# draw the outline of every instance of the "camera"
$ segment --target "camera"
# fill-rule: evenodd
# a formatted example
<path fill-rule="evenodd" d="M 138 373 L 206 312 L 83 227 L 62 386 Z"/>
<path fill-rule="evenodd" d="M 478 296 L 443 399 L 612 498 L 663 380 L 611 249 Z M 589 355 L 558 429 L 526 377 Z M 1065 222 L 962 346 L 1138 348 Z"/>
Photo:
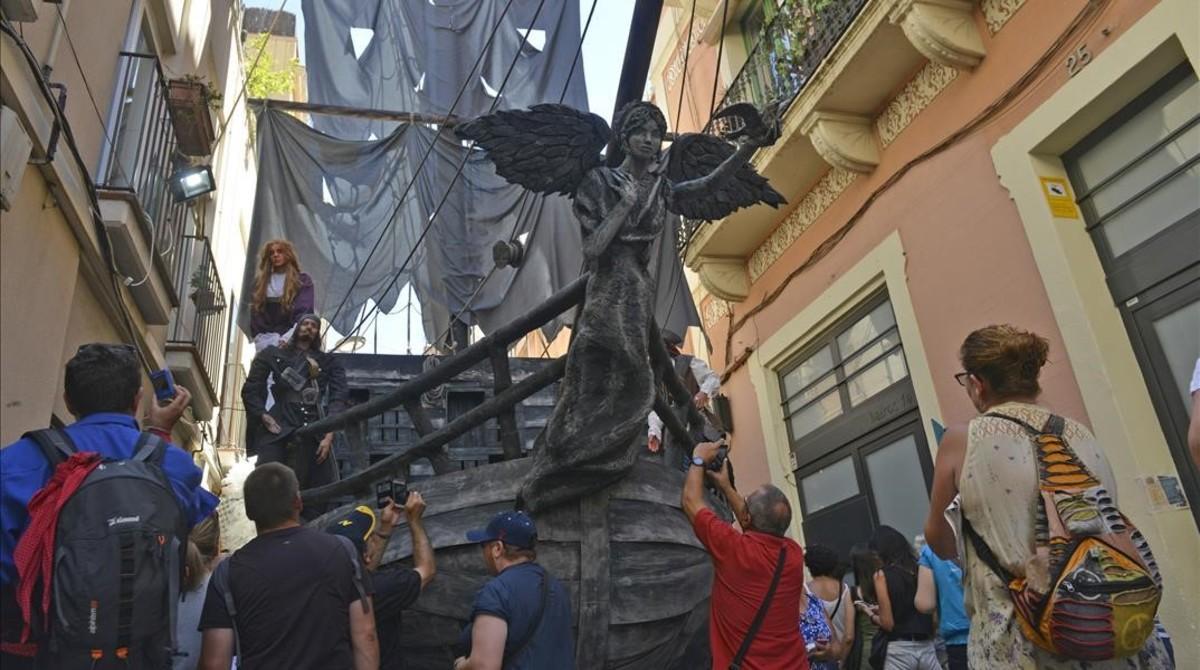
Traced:
<path fill-rule="evenodd" d="M 168 368 L 163 369 L 151 372 L 150 377 L 154 391 L 156 400 L 161 404 L 166 404 L 172 401 L 177 393 L 172 374 Z"/>
<path fill-rule="evenodd" d="M 718 450 L 716 455 L 706 468 L 714 472 L 720 472 L 722 469 L 728 457 L 728 447 L 722 445 Z M 720 444 L 724 444 L 723 440 Z"/>
<path fill-rule="evenodd" d="M 405 482 L 398 480 L 391 480 L 377 483 L 375 488 L 377 509 L 382 509 L 388 506 L 388 500 L 394 501 L 398 505 L 404 505 L 408 496 L 408 488 Z"/>

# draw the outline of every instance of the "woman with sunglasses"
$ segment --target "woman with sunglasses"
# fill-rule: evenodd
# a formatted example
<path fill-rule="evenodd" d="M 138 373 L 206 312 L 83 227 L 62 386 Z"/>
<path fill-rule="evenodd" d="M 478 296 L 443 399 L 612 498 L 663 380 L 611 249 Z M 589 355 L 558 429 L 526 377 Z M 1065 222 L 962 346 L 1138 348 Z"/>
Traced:
<path fill-rule="evenodd" d="M 956 537 L 944 512 L 953 503 L 961 503 L 961 513 L 1003 566 L 1017 576 L 1039 579 L 1034 546 L 1039 493 L 1038 464 L 1029 432 L 1018 421 L 1038 428 L 1046 424 L 1053 411 L 1039 403 L 1039 374 L 1047 359 L 1049 349 L 1047 339 L 1009 325 L 992 325 L 970 333 L 959 350 L 963 371 L 954 376 L 979 414 L 964 428 L 949 428 L 939 446 L 925 534 L 928 544 L 942 559 L 957 557 Z M 1105 662 L 1084 662 L 1057 658 L 1038 648 L 1022 633 L 1005 585 L 972 549 L 963 560 L 965 601 L 971 622 L 967 661 L 972 668 L 1067 669 L 1172 668 L 1162 643 L 1152 635 L 1139 653 L 1127 658 Z M 1116 503 L 1116 479 L 1108 462 L 1088 427 L 1068 417 L 1061 435 Z"/>

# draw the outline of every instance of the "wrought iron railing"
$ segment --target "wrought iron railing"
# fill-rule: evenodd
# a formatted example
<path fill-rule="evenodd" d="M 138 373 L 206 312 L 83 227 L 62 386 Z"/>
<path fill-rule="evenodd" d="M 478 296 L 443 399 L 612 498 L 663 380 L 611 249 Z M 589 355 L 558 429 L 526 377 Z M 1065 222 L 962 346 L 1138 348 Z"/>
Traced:
<path fill-rule="evenodd" d="M 174 277 L 174 289 L 181 297 L 168 329 L 167 345 L 169 349 L 190 351 L 198 362 L 211 397 L 216 398 L 216 384 L 223 361 L 222 356 L 226 332 L 226 302 L 208 239 L 185 235 L 178 250 L 182 260 Z"/>
<path fill-rule="evenodd" d="M 157 58 L 148 54 L 120 52 L 117 84 L 122 95 L 110 129 L 112 145 L 98 181 L 99 188 L 131 193 L 141 208 L 143 232 L 153 243 L 155 262 L 167 276 L 174 276 L 183 260 L 180 247 L 184 235 L 191 232 L 189 206 L 175 201 L 168 187 L 178 143 L 167 101 L 167 86 Z"/>
<path fill-rule="evenodd" d="M 733 79 L 717 107 L 717 111 L 734 103 L 749 102 L 761 108 L 769 103 L 779 101 L 781 113 L 785 112 L 869 0 L 782 0 L 769 23 L 764 27 L 739 72 Z M 687 245 L 706 221 L 685 219 L 679 229 L 677 243 L 681 256 L 685 254 Z M 710 119 L 705 128 L 705 132 L 719 132 Z"/>

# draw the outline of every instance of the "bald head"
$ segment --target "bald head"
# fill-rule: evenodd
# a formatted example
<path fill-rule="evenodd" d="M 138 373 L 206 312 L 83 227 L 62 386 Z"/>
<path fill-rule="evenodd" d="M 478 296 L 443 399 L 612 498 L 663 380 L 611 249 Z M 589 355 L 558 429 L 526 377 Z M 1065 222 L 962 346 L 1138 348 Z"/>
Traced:
<path fill-rule="evenodd" d="M 790 526 L 791 520 L 791 510 L 789 501 L 783 491 L 771 484 L 765 484 L 750 495 L 746 501 L 753 529 L 765 533 L 781 537 L 785 535 Z"/>

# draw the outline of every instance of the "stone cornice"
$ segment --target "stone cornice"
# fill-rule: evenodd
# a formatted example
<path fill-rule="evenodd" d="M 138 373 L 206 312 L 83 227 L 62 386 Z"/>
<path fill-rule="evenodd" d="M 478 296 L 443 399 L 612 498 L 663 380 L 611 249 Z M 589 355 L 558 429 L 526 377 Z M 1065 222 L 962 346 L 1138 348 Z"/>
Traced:
<path fill-rule="evenodd" d="M 744 259 L 737 257 L 723 257 L 699 256 L 693 265 L 704 287 L 716 298 L 738 302 L 743 300 L 749 295 L 750 281 Z"/>
<path fill-rule="evenodd" d="M 1026 0 L 982 0 L 981 7 L 989 31 L 993 34 L 997 33 L 1007 22 L 1024 4 Z"/>
<path fill-rule="evenodd" d="M 929 61 L 904 87 L 888 104 L 874 122 L 881 144 L 886 147 L 904 130 L 919 113 L 925 109 L 938 94 L 957 78 L 958 70 L 952 67 Z"/>
<path fill-rule="evenodd" d="M 986 53 L 974 17 L 974 3 L 963 0 L 896 0 L 889 14 L 889 21 L 900 26 L 914 47 L 931 61 L 960 69 L 971 69 L 977 65 Z"/>
<path fill-rule="evenodd" d="M 856 173 L 843 169 L 833 168 L 816 183 L 784 221 L 752 255 L 747 266 L 751 278 L 756 281 L 816 220 L 841 194 L 857 177 Z"/>
<path fill-rule="evenodd" d="M 879 164 L 879 150 L 872 127 L 872 119 L 862 116 L 837 112 L 814 111 L 801 123 L 801 130 L 810 140 L 818 154 L 833 167 L 860 173 L 869 173 Z"/>

